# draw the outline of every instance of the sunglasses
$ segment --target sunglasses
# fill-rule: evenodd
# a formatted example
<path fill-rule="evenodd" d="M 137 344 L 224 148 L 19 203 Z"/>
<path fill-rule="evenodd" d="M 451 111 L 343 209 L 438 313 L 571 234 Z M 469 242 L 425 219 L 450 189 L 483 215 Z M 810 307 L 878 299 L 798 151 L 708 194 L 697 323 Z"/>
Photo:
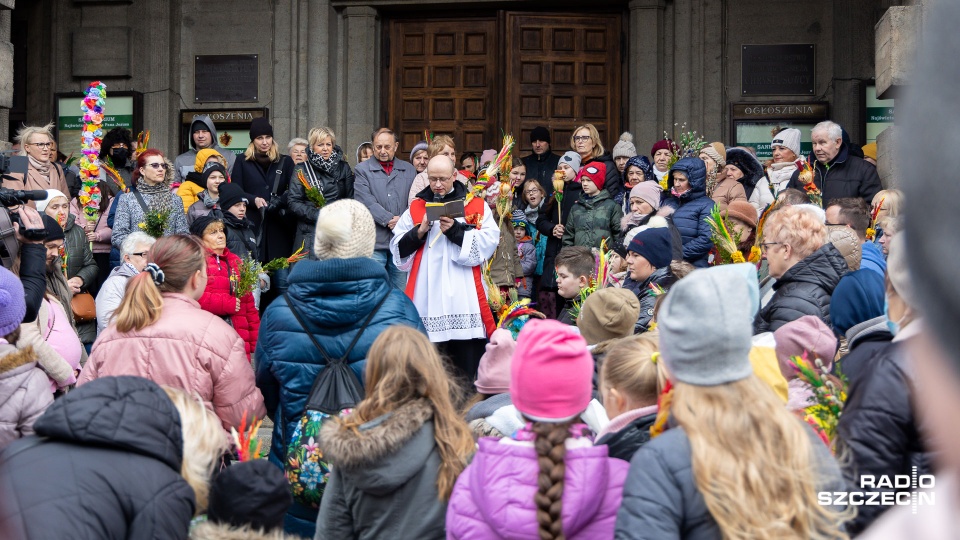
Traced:
<path fill-rule="evenodd" d="M 156 170 L 157 169 L 166 170 L 169 166 L 165 163 L 151 163 L 147 165 Z"/>

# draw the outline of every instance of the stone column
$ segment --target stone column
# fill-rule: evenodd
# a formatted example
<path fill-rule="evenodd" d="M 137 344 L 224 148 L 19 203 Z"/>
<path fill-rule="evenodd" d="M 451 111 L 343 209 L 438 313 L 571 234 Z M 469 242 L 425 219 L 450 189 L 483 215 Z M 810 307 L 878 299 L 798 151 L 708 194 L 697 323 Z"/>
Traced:
<path fill-rule="evenodd" d="M 665 125 L 664 110 L 664 79 L 667 75 L 664 70 L 664 13 L 666 0 L 632 0 L 629 4 L 630 15 L 629 40 L 629 55 L 625 64 L 628 70 L 629 106 L 628 124 L 636 142 L 643 146 L 648 142 L 659 140 Z"/>
<path fill-rule="evenodd" d="M 348 7 L 343 10 L 343 36 L 342 40 L 343 62 L 338 68 L 342 74 L 341 79 L 342 94 L 339 100 L 338 122 L 343 132 L 339 137 L 343 141 L 341 145 L 347 158 L 352 161 L 354 152 L 358 145 L 369 140 L 371 132 L 379 126 L 379 105 L 380 77 L 378 57 L 379 47 L 379 38 L 377 28 L 378 13 L 373 7 L 362 7 Z"/>
<path fill-rule="evenodd" d="M 0 150 L 6 150 L 10 148 L 10 142 L 5 140 L 9 129 L 9 111 L 13 104 L 13 45 L 11 41 L 11 11 L 14 7 L 14 0 L 0 0 Z"/>
<path fill-rule="evenodd" d="M 176 89 L 181 88 L 180 41 L 181 23 L 181 2 L 177 0 L 142 0 L 137 7 L 138 15 L 134 20 L 134 31 L 133 50 L 138 60 L 132 63 L 133 80 L 143 85 L 138 90 L 157 90 L 144 93 L 143 101 L 144 129 L 151 131 L 150 146 L 164 151 L 171 160 L 179 154 L 179 134 L 181 99 Z"/>
<path fill-rule="evenodd" d="M 336 57 L 336 33 L 335 14 L 331 7 L 329 0 L 309 0 L 306 7 L 308 11 L 306 27 L 300 26 L 305 37 L 306 47 L 301 46 L 298 59 L 300 75 L 307 80 L 306 95 L 301 97 L 300 101 L 306 108 L 299 111 L 297 129 L 298 135 L 305 136 L 311 127 L 330 125 L 330 101 L 333 90 L 330 78 L 330 60 Z"/>

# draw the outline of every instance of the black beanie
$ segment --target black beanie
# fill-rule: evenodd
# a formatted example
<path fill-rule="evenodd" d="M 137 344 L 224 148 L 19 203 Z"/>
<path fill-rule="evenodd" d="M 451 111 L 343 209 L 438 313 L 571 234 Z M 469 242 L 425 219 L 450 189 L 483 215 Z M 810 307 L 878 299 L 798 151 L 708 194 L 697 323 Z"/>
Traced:
<path fill-rule="evenodd" d="M 247 525 L 268 532 L 282 527 L 285 515 L 292 501 L 287 480 L 279 468 L 266 460 L 259 459 L 251 461 L 236 463 L 228 467 L 216 476 L 210 487 L 208 517 L 210 521 L 240 527 Z"/>
<path fill-rule="evenodd" d="M 218 207 L 225 212 L 234 205 L 241 201 L 249 204 L 253 199 L 238 185 L 234 183 L 224 183 L 219 186 L 219 192 Z"/>
<path fill-rule="evenodd" d="M 531 143 L 538 140 L 543 141 L 549 144 L 552 144 L 549 130 L 545 127 L 541 126 L 537 126 L 531 131 L 530 138 Z"/>
<path fill-rule="evenodd" d="M 219 211 L 213 210 L 209 214 L 197 217 L 190 226 L 189 229 L 190 234 L 199 238 L 202 238 L 205 231 L 210 224 L 216 222 L 222 222 L 222 215 Z"/>
<path fill-rule="evenodd" d="M 55 219 L 46 214 L 42 214 L 42 217 L 46 234 L 45 242 L 65 239 L 65 234 L 63 229 Z"/>
<path fill-rule="evenodd" d="M 253 119 L 251 124 L 249 133 L 251 142 L 261 135 L 267 135 L 273 138 L 273 129 L 267 119 L 262 117 Z"/>
<path fill-rule="evenodd" d="M 219 163 L 215 162 L 211 162 L 210 164 L 205 166 L 205 168 L 200 175 L 201 177 L 200 186 L 206 190 L 206 185 L 210 175 L 214 172 L 220 172 L 224 177 L 225 180 L 227 176 L 225 168 Z M 221 184 L 222 187 L 225 184 Z"/>

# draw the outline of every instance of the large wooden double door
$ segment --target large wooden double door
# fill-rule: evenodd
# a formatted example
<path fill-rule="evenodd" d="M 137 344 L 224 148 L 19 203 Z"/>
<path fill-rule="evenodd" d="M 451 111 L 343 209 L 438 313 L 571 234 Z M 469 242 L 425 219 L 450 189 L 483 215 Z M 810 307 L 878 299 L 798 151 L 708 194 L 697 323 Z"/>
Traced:
<path fill-rule="evenodd" d="M 388 22 L 385 70 L 388 83 L 384 93 L 386 122 L 401 136 L 401 153 L 405 155 L 424 135 L 424 130 L 454 136 L 458 152 L 500 148 L 501 131 L 515 135 L 522 155 L 530 152 L 529 133 L 535 126 L 544 125 L 551 129 L 554 149 L 559 152 L 568 150 L 570 133 L 578 124 L 591 123 L 598 127 L 602 140 L 613 142 L 620 131 L 623 104 L 621 50 L 622 16 L 618 14 L 548 14 L 501 11 L 486 17 L 443 19 L 393 19 Z"/>

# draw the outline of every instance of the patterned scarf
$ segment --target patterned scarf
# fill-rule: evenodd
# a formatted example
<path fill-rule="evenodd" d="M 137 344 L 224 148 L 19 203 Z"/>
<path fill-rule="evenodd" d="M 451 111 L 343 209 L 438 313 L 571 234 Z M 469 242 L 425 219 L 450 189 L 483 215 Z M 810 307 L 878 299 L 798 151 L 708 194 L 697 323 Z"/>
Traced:
<path fill-rule="evenodd" d="M 168 184 L 163 182 L 152 186 L 148 185 L 142 178 L 137 181 L 137 189 L 145 198 L 149 198 L 149 210 L 159 212 L 172 212 L 174 207 L 172 200 L 173 195 Z"/>
<path fill-rule="evenodd" d="M 307 149 L 308 161 L 318 170 L 326 174 L 331 174 L 341 161 L 343 156 L 341 148 L 338 146 L 334 146 L 333 152 L 329 158 L 324 158 L 319 154 L 315 153 L 309 148 Z"/>

